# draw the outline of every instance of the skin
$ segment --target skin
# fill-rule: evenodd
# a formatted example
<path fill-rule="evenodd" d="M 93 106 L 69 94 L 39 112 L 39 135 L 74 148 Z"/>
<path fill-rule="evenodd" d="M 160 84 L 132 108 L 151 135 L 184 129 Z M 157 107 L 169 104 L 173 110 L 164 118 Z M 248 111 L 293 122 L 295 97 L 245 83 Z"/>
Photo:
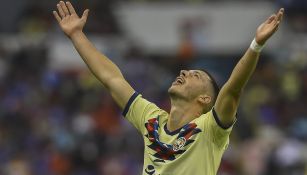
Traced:
<path fill-rule="evenodd" d="M 214 91 L 211 83 L 210 77 L 204 72 L 200 70 L 182 70 L 179 75 L 168 90 L 170 96 L 171 102 L 171 107 L 170 116 L 167 124 L 167 128 L 172 131 L 179 128 L 189 122 L 210 110 L 214 104 L 211 103 L 214 101 Z M 169 129 L 174 127 L 176 129 Z"/>
<path fill-rule="evenodd" d="M 256 67 L 260 54 L 249 48 L 237 64 L 228 80 L 223 86 L 214 104 L 212 104 L 214 100 L 212 86 L 210 86 L 210 78 L 205 72 L 198 70 L 184 70 L 180 71 L 179 80 L 177 78 L 168 90 L 171 101 L 171 109 L 169 119 L 167 123 L 168 130 L 173 131 L 183 126 L 198 117 L 206 111 L 209 111 L 213 105 L 223 126 L 228 126 L 232 124 L 235 119 L 235 115 L 239 104 L 240 96 L 245 86 Z M 83 28 L 86 22 L 90 10 L 86 9 L 81 17 L 77 15 L 71 3 L 60 1 L 57 5 L 57 11 L 52 11 L 55 17 L 63 31 L 72 42 L 78 52 L 91 71 L 110 93 L 118 105 L 123 109 L 132 95 L 135 91 L 124 78 L 118 67 L 110 60 L 98 51 L 88 39 L 83 32 Z M 277 13 L 272 15 L 258 27 L 255 36 L 256 42 L 260 45 L 264 45 L 267 40 L 277 31 L 285 10 L 281 8 Z"/>

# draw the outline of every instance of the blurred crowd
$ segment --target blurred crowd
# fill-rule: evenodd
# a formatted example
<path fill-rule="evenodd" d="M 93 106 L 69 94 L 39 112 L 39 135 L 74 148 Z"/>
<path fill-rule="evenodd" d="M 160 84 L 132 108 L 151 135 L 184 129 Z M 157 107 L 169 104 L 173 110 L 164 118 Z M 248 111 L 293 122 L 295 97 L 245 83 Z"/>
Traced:
<path fill-rule="evenodd" d="M 62 70 L 52 69 L 48 66 L 53 59 L 48 57 L 49 49 L 47 44 L 48 40 L 44 40 L 42 44 L 22 47 L 14 50 L 7 49 L 6 42 L 1 40 L 0 51 L 0 174 L 7 175 L 131 175 L 140 174 L 143 163 L 143 143 L 141 135 L 122 117 L 121 112 L 110 96 L 87 69 L 68 69 Z M 307 175 L 307 54 L 306 49 L 299 47 L 285 47 L 283 51 L 278 51 L 268 54 L 264 52 L 254 75 L 243 93 L 237 121 L 231 136 L 230 145 L 223 158 L 218 175 Z M 217 80 L 220 86 L 226 81 L 233 67 L 243 53 L 234 53 L 230 55 L 220 55 L 192 54 L 193 50 L 188 47 L 183 47 L 171 57 L 159 54 L 153 55 L 143 54 L 142 47 L 132 44 L 125 52 L 115 54 L 109 53 L 109 57 L 117 63 L 131 85 L 146 98 L 167 111 L 170 107 L 167 93 L 167 89 L 181 69 L 205 69 L 212 73 Z M 10 33 L 35 36 L 47 35 L 53 33 L 61 34 L 51 14 L 50 7 L 54 7 L 54 2 L 46 1 L 39 3 L 31 1 L 24 4 L 23 10 L 7 18 L 14 18 L 15 23 L 5 27 L 3 21 L 0 25 L 1 33 Z M 97 33 L 102 36 L 107 35 L 113 35 L 125 37 L 117 23 L 116 18 L 112 12 L 113 1 L 79 1 L 74 3 L 79 8 L 88 7 L 93 12 L 86 28 L 87 33 Z M 306 23 L 296 22 L 306 19 L 306 14 L 292 9 L 307 7 L 304 0 L 280 1 L 276 2 L 283 5 L 291 11 L 291 16 L 286 19 L 294 31 L 299 31 L 307 36 Z"/>

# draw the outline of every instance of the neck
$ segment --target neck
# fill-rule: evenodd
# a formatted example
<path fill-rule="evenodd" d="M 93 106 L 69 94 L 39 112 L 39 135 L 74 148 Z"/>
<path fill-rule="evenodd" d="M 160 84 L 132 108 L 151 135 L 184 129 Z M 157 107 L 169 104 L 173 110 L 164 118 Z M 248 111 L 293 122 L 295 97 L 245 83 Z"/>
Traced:
<path fill-rule="evenodd" d="M 171 99 L 171 107 L 170 114 L 169 118 L 167 122 L 167 127 L 169 131 L 173 131 L 180 128 L 191 121 L 200 116 L 202 111 L 200 106 L 194 102 L 190 102 L 183 100 L 177 99 L 175 100 Z"/>

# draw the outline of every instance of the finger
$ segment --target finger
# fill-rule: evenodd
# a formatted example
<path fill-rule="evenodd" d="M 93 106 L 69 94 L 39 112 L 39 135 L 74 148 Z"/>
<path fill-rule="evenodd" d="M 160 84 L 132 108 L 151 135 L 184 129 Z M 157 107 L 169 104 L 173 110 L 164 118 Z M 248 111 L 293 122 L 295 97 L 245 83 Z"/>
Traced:
<path fill-rule="evenodd" d="M 71 15 L 74 14 L 76 14 L 74 7 L 72 5 L 68 0 L 66 3 L 66 7 L 67 6 L 69 11 Z"/>
<path fill-rule="evenodd" d="M 83 13 L 82 18 L 81 16 L 81 21 L 82 19 L 85 23 L 87 21 L 88 13 L 89 13 L 89 9 L 86 9 Z"/>
<path fill-rule="evenodd" d="M 55 11 L 53 11 L 53 14 L 58 22 L 60 23 L 61 22 L 61 18 L 57 12 Z"/>
<path fill-rule="evenodd" d="M 63 1 L 60 1 L 60 4 L 65 14 L 65 16 L 69 16 L 70 14 L 68 10 L 68 9 Z"/>
<path fill-rule="evenodd" d="M 281 10 L 280 8 L 276 14 L 277 18 L 274 20 L 279 21 L 281 19 L 283 12 L 282 8 Z"/>
<path fill-rule="evenodd" d="M 277 17 L 275 16 L 277 15 L 273 14 L 267 19 L 266 23 L 269 24 Z"/>
<path fill-rule="evenodd" d="M 273 32 L 277 31 L 279 28 L 280 21 L 278 21 L 274 24 L 273 31 Z"/>
<path fill-rule="evenodd" d="M 284 10 L 285 9 L 281 8 L 278 13 L 278 21 L 281 21 L 283 17 L 284 11 Z"/>
<path fill-rule="evenodd" d="M 61 4 L 57 4 L 57 8 L 61 17 L 64 18 L 65 16 L 65 14 L 61 6 L 59 5 Z"/>
<path fill-rule="evenodd" d="M 280 23 L 280 21 L 277 21 L 275 25 L 276 26 L 278 27 Z"/>

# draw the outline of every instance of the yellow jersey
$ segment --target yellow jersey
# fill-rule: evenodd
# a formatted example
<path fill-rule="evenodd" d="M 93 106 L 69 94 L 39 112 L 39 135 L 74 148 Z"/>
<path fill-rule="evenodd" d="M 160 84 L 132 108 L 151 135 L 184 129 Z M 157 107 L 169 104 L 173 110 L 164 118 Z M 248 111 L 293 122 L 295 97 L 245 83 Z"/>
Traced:
<path fill-rule="evenodd" d="M 180 128 L 172 132 L 167 129 L 167 122 L 169 114 L 152 103 L 143 98 L 140 94 L 134 93 L 128 102 L 123 112 L 123 114 L 128 121 L 143 135 L 145 145 L 144 154 L 144 158 L 143 175 L 216 175 L 223 154 L 229 143 L 229 138 L 233 125 L 228 128 L 223 128 L 213 108 L 213 109 L 197 118 Z"/>

